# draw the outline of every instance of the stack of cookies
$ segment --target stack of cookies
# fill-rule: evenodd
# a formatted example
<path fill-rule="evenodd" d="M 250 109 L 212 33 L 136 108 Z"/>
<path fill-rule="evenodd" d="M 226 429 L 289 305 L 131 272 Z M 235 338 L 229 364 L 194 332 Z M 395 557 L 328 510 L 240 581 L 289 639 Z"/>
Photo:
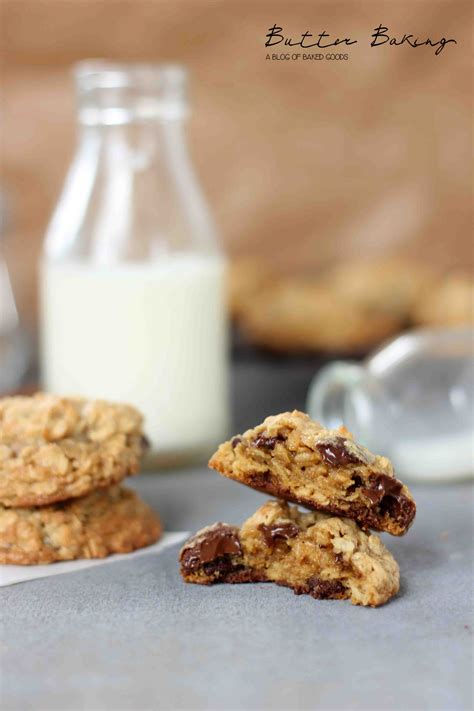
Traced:
<path fill-rule="evenodd" d="M 416 506 L 409 489 L 395 478 L 392 466 L 388 459 L 373 454 L 354 442 L 347 429 L 327 430 L 303 413 L 295 411 L 267 418 L 262 424 L 221 445 L 210 461 L 210 466 L 226 477 L 278 498 L 264 504 L 240 527 L 219 523 L 204 528 L 186 543 L 180 553 L 181 572 L 185 581 L 200 584 L 254 582 L 272 582 L 290 587 L 298 594 L 308 594 L 318 599 L 350 599 L 353 604 L 377 606 L 387 602 L 399 590 L 399 568 L 393 557 L 372 529 L 400 536 L 407 531 L 415 516 Z M 299 503 L 311 511 L 302 512 L 287 502 Z"/>
<path fill-rule="evenodd" d="M 162 528 L 159 519 L 135 493 L 119 485 L 124 477 L 138 473 L 146 441 L 143 435 L 141 415 L 131 406 L 38 394 L 32 397 L 11 397 L 0 400 L 0 564 L 26 565 L 82 558 L 101 558 L 113 553 L 126 553 L 154 542 L 161 536 Z"/>

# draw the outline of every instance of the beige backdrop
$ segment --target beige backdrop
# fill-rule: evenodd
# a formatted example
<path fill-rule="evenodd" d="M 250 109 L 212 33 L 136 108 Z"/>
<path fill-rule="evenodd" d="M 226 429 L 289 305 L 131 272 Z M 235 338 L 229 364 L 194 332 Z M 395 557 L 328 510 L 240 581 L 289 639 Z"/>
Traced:
<path fill-rule="evenodd" d="M 44 230 L 74 146 L 74 99 L 68 67 L 79 58 L 102 57 L 124 60 L 172 60 L 186 63 L 192 72 L 193 117 L 190 123 L 191 150 L 227 247 L 232 254 L 254 251 L 290 270 L 318 268 L 335 257 L 396 252 L 448 266 L 472 263 L 471 162 L 471 19 L 469 2 L 422 0 L 406 2 L 283 2 L 216 0 L 3 0 L 1 37 L 3 77 L 2 186 L 7 195 L 9 212 L 8 255 L 23 316 L 30 324 L 34 324 L 36 299 L 35 268 Z M 347 62 L 266 62 L 265 33 L 275 22 L 295 36 L 306 30 L 359 38 Z M 438 57 L 431 48 L 369 47 L 370 33 L 381 22 L 398 36 L 408 31 L 423 37 L 455 37 L 459 44 L 447 46 Z"/>

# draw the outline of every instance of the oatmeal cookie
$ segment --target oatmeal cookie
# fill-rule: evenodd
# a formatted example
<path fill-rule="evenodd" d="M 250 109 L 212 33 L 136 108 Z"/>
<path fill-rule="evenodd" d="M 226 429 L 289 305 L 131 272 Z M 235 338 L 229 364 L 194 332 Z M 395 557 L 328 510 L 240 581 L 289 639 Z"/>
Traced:
<path fill-rule="evenodd" d="M 250 341 L 277 352 L 299 353 L 316 352 L 341 353 L 364 353 L 376 344 L 399 331 L 401 324 L 398 316 L 373 308 L 359 305 L 320 282 L 311 282 L 295 279 L 285 279 L 253 296 L 252 300 L 246 303 L 239 320 L 242 331 Z"/>
<path fill-rule="evenodd" d="M 340 297 L 348 299 L 353 304 L 358 307 L 390 314 L 399 319 L 402 325 L 407 323 L 414 305 L 422 293 L 434 283 L 435 279 L 434 272 L 428 267 L 399 259 L 378 261 L 354 261 L 340 264 L 326 271 L 324 280 Z"/>
<path fill-rule="evenodd" d="M 303 513 L 283 502 L 271 501 L 263 505 L 240 528 L 221 523 L 217 523 L 200 531 L 183 546 L 180 555 L 181 573 L 185 581 L 200 584 L 254 582 L 272 582 L 292 588 L 296 594 L 308 594 L 317 599 L 350 599 L 353 604 L 375 606 L 385 603 L 399 591 L 399 571 L 397 563 L 376 535 L 363 532 L 353 521 L 315 512 Z"/>
<path fill-rule="evenodd" d="M 0 503 L 6 506 L 38 506 L 84 495 L 97 488 L 106 487 L 118 482 L 126 476 L 138 473 L 144 442 L 142 431 L 142 416 L 131 406 L 73 398 L 66 398 L 40 393 L 31 397 L 19 396 L 0 399 Z"/>
<path fill-rule="evenodd" d="M 102 558 L 114 553 L 126 553 L 149 545 L 159 539 L 162 529 L 159 519 L 153 512 L 133 491 L 117 486 L 99 490 L 84 497 L 39 508 L 7 508 L 0 505 L 0 563 L 22 565 L 41 564 L 83 558 Z"/>
<path fill-rule="evenodd" d="M 416 304 L 413 311 L 413 320 L 417 325 L 432 327 L 445 327 L 468 326 L 472 325 L 474 321 L 474 281 L 466 275 L 453 273 L 441 280 L 431 289 L 424 292 Z"/>
<path fill-rule="evenodd" d="M 228 307 L 231 317 L 237 319 L 250 304 L 253 297 L 274 282 L 275 278 L 273 271 L 266 262 L 255 257 L 240 257 L 232 260 L 228 268 L 227 275 L 227 293 Z"/>
<path fill-rule="evenodd" d="M 416 505 L 408 488 L 395 478 L 392 466 L 388 459 L 375 455 L 353 441 L 352 436 L 346 429 L 327 430 L 304 413 L 293 411 L 269 417 L 260 425 L 222 444 L 209 462 L 209 466 L 225 476 L 260 491 L 313 509 L 354 519 L 364 528 L 373 528 L 399 536 L 405 533 L 415 517 Z"/>

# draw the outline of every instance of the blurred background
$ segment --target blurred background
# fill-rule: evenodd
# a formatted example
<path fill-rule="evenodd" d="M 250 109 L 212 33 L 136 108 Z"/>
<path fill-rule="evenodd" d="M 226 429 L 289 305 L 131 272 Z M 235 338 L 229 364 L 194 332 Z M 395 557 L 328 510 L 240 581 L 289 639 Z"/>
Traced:
<path fill-rule="evenodd" d="M 37 322 L 37 263 L 44 232 L 73 152 L 75 137 L 75 102 L 70 70 L 72 63 L 91 56 L 120 60 L 179 61 L 191 70 L 192 108 L 189 135 L 191 154 L 229 255 L 256 254 L 279 269 L 290 273 L 320 269 L 337 258 L 401 255 L 425 264 L 472 268 L 471 59 L 471 3 L 462 1 L 380 2 L 269 2 L 194 0 L 2 0 L 1 58 L 3 87 L 2 190 L 7 219 L 5 249 L 22 321 L 33 331 Z M 358 38 L 358 44 L 349 47 L 349 61 L 266 62 L 265 34 L 276 21 L 289 35 L 298 36 L 305 30 Z M 449 45 L 436 57 L 432 48 L 369 47 L 370 33 L 381 22 L 398 36 L 408 31 L 421 37 L 455 37 L 458 45 Z"/>
<path fill-rule="evenodd" d="M 271 413 L 305 407 L 325 424 L 344 421 L 365 442 L 390 455 L 394 438 L 425 437 L 417 451 L 427 452 L 429 435 L 444 428 L 445 441 L 436 457 L 443 477 L 455 437 L 462 431 L 463 475 L 472 469 L 472 331 L 453 337 L 441 329 L 472 325 L 474 300 L 472 218 L 472 15 L 470 2 L 426 0 L 414 2 L 278 2 L 225 0 L 2 0 L 1 46 L 3 97 L 0 274 L 0 392 L 19 386 L 29 357 L 31 388 L 37 387 L 38 265 L 45 231 L 76 147 L 76 104 L 71 67 L 80 60 L 97 57 L 117 62 L 176 62 L 190 70 L 191 90 L 188 132 L 190 152 L 230 265 L 197 252 L 213 231 L 191 185 L 170 120 L 148 124 L 143 115 L 127 128 L 111 128 L 97 167 L 78 175 L 47 243 L 72 250 L 62 269 L 45 271 L 41 386 L 48 391 L 132 402 L 144 412 L 153 447 L 174 454 L 184 448 L 183 432 L 208 454 L 231 431 L 242 431 Z M 373 413 L 365 433 L 347 408 L 332 419 L 314 393 L 308 406 L 308 388 L 319 370 L 331 403 L 332 382 L 322 368 L 342 356 L 359 359 L 407 329 L 435 327 L 433 340 L 419 339 L 386 352 L 378 373 L 379 403 L 366 383 L 361 387 Z M 265 47 L 266 33 L 276 23 L 286 36 L 298 38 L 306 31 L 359 40 L 344 51 L 348 61 L 267 61 L 267 53 L 287 51 L 284 46 Z M 141 83 L 100 87 L 96 96 L 86 83 L 105 80 L 93 72 L 83 78 L 82 100 L 107 101 L 120 110 Z M 456 39 L 436 56 L 434 47 L 370 46 L 371 35 L 380 23 L 398 40 L 407 32 L 422 40 Z M 104 245 L 122 256 L 97 268 L 95 258 Z M 227 349 L 227 313 L 234 324 L 231 369 Z M 346 404 L 357 394 L 349 366 Z M 126 271 L 128 246 L 131 251 L 134 271 Z M 233 388 L 229 409 L 227 398 L 228 370 Z M 93 251 L 81 267 L 82 247 Z"/>

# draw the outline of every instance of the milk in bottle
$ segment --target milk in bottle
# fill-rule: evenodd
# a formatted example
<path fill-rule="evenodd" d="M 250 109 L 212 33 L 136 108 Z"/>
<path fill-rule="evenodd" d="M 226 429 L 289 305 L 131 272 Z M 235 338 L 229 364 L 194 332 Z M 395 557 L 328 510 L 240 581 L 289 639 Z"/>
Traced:
<path fill-rule="evenodd" d="M 77 68 L 79 144 L 60 200 L 47 233 L 41 270 L 42 323 L 41 354 L 43 387 L 55 393 L 130 402 L 145 414 L 145 428 L 156 462 L 168 463 L 206 454 L 228 433 L 227 330 L 224 290 L 225 260 L 219 248 L 213 224 L 193 173 L 185 147 L 182 125 L 187 114 L 184 71 L 177 66 L 119 65 L 101 62 L 82 62 Z"/>

